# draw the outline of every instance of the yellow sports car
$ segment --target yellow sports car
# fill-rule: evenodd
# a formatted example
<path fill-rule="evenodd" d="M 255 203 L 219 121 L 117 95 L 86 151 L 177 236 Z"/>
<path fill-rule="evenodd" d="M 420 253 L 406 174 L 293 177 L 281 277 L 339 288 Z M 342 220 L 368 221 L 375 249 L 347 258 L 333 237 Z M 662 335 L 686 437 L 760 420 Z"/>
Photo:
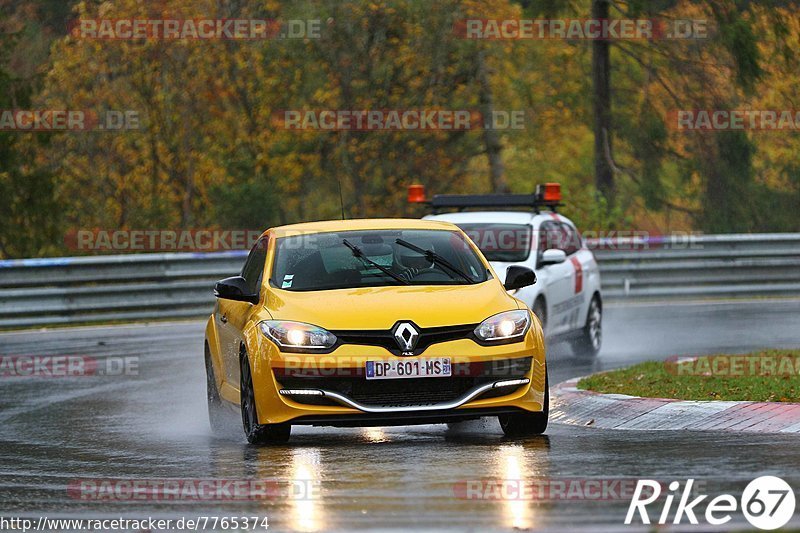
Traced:
<path fill-rule="evenodd" d="M 450 422 L 496 415 L 506 435 L 519 436 L 543 433 L 547 427 L 549 395 L 543 335 L 539 321 L 524 304 L 507 293 L 536 282 L 535 273 L 524 267 L 510 266 L 503 285 L 473 242 L 453 223 L 418 220 L 379 219 L 305 223 L 266 230 L 251 251 L 239 276 L 223 279 L 215 285 L 216 305 L 206 327 L 205 348 L 209 418 L 214 431 L 224 431 L 224 409 L 241 410 L 244 431 L 250 443 L 285 442 L 293 425 L 374 426 Z"/>

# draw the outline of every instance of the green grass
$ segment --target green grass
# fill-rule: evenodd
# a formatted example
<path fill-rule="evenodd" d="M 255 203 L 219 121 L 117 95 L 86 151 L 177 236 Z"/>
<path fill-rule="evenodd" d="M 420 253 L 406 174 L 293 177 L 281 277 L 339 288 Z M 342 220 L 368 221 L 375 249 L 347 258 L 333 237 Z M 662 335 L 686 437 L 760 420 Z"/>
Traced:
<path fill-rule="evenodd" d="M 764 402 L 800 402 L 800 350 L 769 350 L 745 355 L 718 355 L 698 358 L 693 361 L 679 363 L 675 360 L 658 362 L 646 362 L 622 369 L 593 375 L 579 381 L 578 388 L 603 393 L 613 393 L 644 397 L 695 400 L 757 401 Z"/>

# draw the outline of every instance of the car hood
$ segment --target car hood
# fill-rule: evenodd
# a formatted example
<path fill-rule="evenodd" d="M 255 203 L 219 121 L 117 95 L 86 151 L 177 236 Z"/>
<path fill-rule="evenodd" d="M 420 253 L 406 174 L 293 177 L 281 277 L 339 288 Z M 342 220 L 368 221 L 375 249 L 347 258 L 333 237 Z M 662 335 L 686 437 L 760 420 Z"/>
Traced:
<path fill-rule="evenodd" d="M 466 324 L 476 324 L 497 313 L 518 308 L 516 300 L 508 295 L 496 279 L 479 284 L 452 286 L 392 286 L 301 292 L 270 289 L 266 307 L 274 319 L 306 322 L 329 329 L 390 329 L 398 320 L 410 320 L 422 328 Z"/>

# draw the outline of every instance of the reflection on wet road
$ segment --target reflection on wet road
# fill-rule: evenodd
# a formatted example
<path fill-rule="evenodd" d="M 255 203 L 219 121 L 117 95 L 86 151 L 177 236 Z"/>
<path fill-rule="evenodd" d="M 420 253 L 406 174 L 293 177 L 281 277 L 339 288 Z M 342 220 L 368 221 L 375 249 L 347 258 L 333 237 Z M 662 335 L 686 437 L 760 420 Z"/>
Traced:
<path fill-rule="evenodd" d="M 246 446 L 234 419 L 230 440 L 211 437 L 206 421 L 202 359 L 202 323 L 193 322 L 0 334 L 0 354 L 80 355 L 101 358 L 137 357 L 139 375 L 0 379 L 0 515 L 67 516 L 269 516 L 270 529 L 308 531 L 361 528 L 471 528 L 475 530 L 580 527 L 619 529 L 629 502 L 624 498 L 590 499 L 586 494 L 542 499 L 514 496 L 519 483 L 607 480 L 649 477 L 662 480 L 702 478 L 720 490 L 737 491 L 758 474 L 773 473 L 800 487 L 800 451 L 795 437 L 666 432 L 610 431 L 552 425 L 547 436 L 521 441 L 507 440 L 493 418 L 455 425 L 350 429 L 297 427 L 288 446 L 261 448 Z M 607 309 L 605 349 L 594 370 L 679 353 L 749 350 L 769 346 L 800 346 L 800 301 L 710 305 L 615 307 Z M 577 365 L 562 347 L 554 347 L 551 354 L 551 382 L 591 372 L 593 367 Z M 136 479 L 140 483 L 188 482 L 196 492 L 153 489 L 137 492 L 129 490 Z M 267 491 L 229 487 L 253 480 L 266 481 Z"/>

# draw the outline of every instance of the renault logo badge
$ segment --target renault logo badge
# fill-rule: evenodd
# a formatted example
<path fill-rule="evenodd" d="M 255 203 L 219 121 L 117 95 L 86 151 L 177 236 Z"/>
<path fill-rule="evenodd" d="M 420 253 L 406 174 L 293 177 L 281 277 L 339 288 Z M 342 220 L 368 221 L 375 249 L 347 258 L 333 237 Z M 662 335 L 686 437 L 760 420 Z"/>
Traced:
<path fill-rule="evenodd" d="M 400 322 L 393 328 L 393 336 L 399 347 L 404 352 L 413 352 L 419 338 L 419 331 L 411 322 Z"/>

